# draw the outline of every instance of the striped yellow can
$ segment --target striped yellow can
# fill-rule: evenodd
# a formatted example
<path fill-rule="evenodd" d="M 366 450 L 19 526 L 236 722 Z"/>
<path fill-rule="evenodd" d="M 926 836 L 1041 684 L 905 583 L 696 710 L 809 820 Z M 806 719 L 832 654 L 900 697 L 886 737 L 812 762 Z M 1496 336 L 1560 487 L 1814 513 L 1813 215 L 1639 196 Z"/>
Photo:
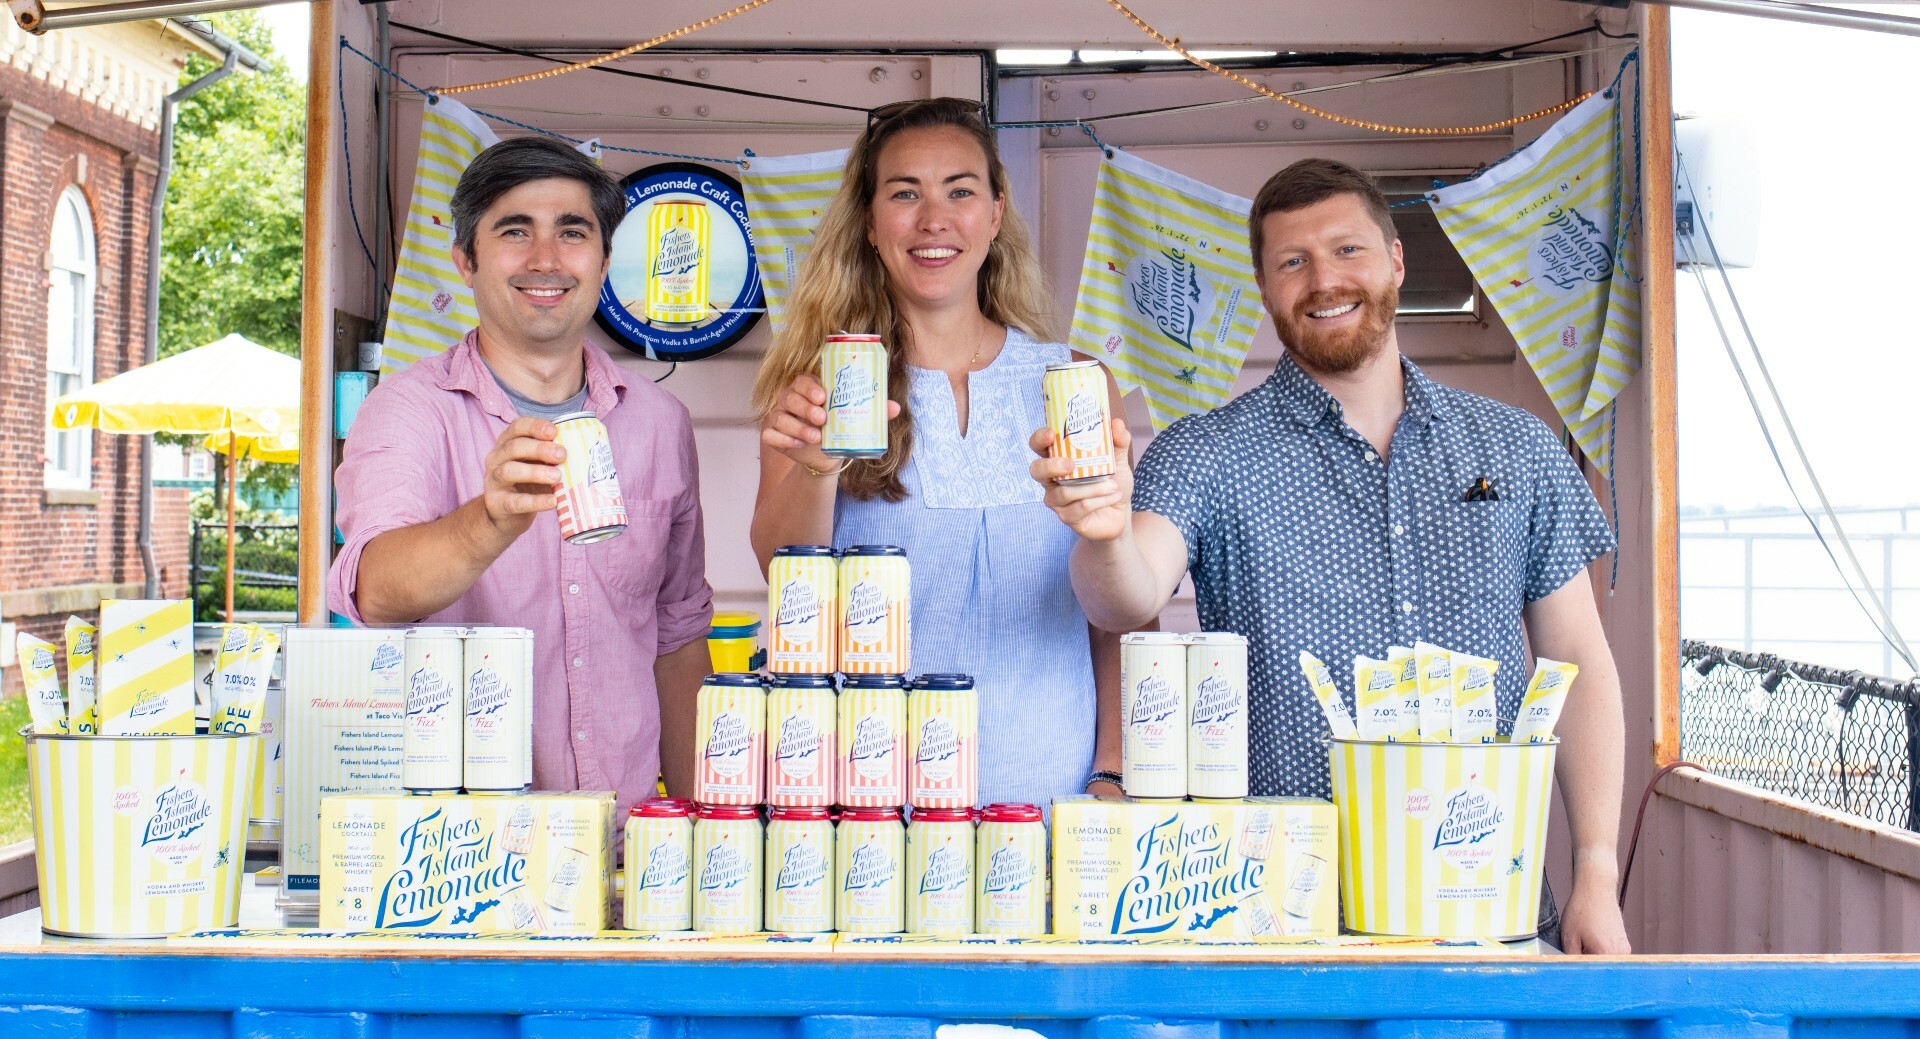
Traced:
<path fill-rule="evenodd" d="M 765 798 L 766 693 L 760 677 L 754 674 L 709 674 L 696 694 L 696 770 L 694 800 L 704 805 L 759 805 Z"/>
<path fill-rule="evenodd" d="M 1048 364 L 1043 377 L 1043 394 L 1046 424 L 1055 436 L 1048 456 L 1075 462 L 1072 473 L 1058 482 L 1065 483 L 1089 482 L 1107 477 L 1114 473 L 1113 445 L 1108 386 L 1104 368 L 1096 360 Z"/>
<path fill-rule="evenodd" d="M 1047 933 L 1047 873 L 1048 835 L 1041 810 L 1032 804 L 997 803 L 986 807 L 977 833 L 976 884 L 976 928 L 982 934 L 1028 936 Z"/>
<path fill-rule="evenodd" d="M 767 828 L 764 917 L 766 930 L 787 933 L 825 933 L 835 929 L 835 900 L 831 883 L 835 858 L 835 833 L 826 807 L 773 807 Z"/>
<path fill-rule="evenodd" d="M 860 545 L 847 548 L 840 556 L 839 587 L 841 633 L 838 671 L 844 674 L 905 674 L 911 669 L 911 571 L 904 549 L 893 545 Z"/>
<path fill-rule="evenodd" d="M 829 456 L 848 458 L 877 458 L 885 455 L 888 442 L 887 404 L 889 387 L 887 351 L 879 335 L 844 334 L 829 336 L 821 352 L 820 377 L 827 396 L 827 420 L 822 432 L 821 450 Z"/>
<path fill-rule="evenodd" d="M 1557 743 L 1449 744 L 1334 740 L 1330 752 L 1334 800 L 1338 808 L 1341 892 L 1349 930 L 1375 934 L 1516 939 L 1537 934 L 1537 917 Z"/>
<path fill-rule="evenodd" d="M 896 675 L 854 676 L 845 678 L 839 698 L 836 803 L 849 807 L 897 807 L 907 804 L 906 680 Z"/>
<path fill-rule="evenodd" d="M 622 928 L 637 931 L 680 931 L 692 928 L 692 802 L 657 797 L 631 808 L 625 830 L 625 859 L 628 878 L 623 895 Z"/>
<path fill-rule="evenodd" d="M 768 568 L 768 626 L 767 667 L 773 673 L 826 674 L 834 672 L 838 667 L 839 613 L 838 590 L 839 563 L 830 547 L 821 545 L 796 545 L 777 548 Z"/>
<path fill-rule="evenodd" d="M 567 451 L 561 466 L 562 482 L 556 487 L 556 516 L 562 537 L 571 544 L 588 544 L 619 536 L 627 526 L 627 513 L 607 429 L 594 412 L 573 412 L 554 419 L 557 443 Z"/>
<path fill-rule="evenodd" d="M 708 284 L 710 228 L 706 202 L 696 199 L 677 199 L 654 202 L 648 214 L 647 239 L 649 249 L 646 306 L 646 318 L 649 323 L 686 326 L 702 322 L 708 315 Z"/>
<path fill-rule="evenodd" d="M 904 876 L 905 833 L 898 808 L 850 808 L 843 812 L 836 836 L 836 917 L 841 933 L 899 933 L 905 929 Z"/>
<path fill-rule="evenodd" d="M 776 675 L 771 679 L 766 712 L 767 723 L 766 800 L 769 805 L 787 807 L 825 807 L 834 803 L 837 756 L 837 703 L 831 675 Z"/>
<path fill-rule="evenodd" d="M 764 835 L 757 808 L 743 805 L 701 805 L 694 827 L 694 867 L 696 877 L 691 921 L 695 930 L 731 934 L 753 933 L 762 929 L 762 880 Z"/>
<path fill-rule="evenodd" d="M 256 734 L 128 737 L 28 734 L 26 740 L 42 927 L 47 933 L 85 937 L 145 938 L 237 925 L 247 826 L 247 805 L 259 741 Z"/>
<path fill-rule="evenodd" d="M 974 906 L 975 830 L 970 809 L 916 809 L 907 834 L 906 930 L 911 933 L 968 934 L 974 932 Z"/>

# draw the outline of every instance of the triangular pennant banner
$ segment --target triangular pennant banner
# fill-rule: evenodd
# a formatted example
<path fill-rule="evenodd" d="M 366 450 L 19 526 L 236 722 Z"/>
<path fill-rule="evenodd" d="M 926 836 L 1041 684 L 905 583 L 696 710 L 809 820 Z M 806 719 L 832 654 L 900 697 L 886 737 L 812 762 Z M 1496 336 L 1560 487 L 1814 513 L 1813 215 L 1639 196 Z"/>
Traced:
<path fill-rule="evenodd" d="M 1641 365 L 1640 288 L 1624 266 L 1637 254 L 1636 236 L 1619 229 L 1619 215 L 1637 196 L 1637 172 L 1620 152 L 1618 91 L 1597 93 L 1574 108 L 1535 142 L 1472 180 L 1434 191 L 1434 214 L 1510 330 L 1577 442 L 1603 473 L 1612 475 L 1611 404 Z"/>
<path fill-rule="evenodd" d="M 1246 222 L 1252 203 L 1122 152 L 1102 161 L 1069 344 L 1074 349 L 1105 362 L 1123 389 L 1143 389 L 1156 431 L 1184 416 L 1216 407 L 1228 398 L 1262 315 L 1259 290 L 1253 280 Z"/>
<path fill-rule="evenodd" d="M 817 226 L 839 188 L 849 149 L 791 156 L 750 158 L 741 179 L 752 230 L 754 259 L 763 285 L 769 322 L 777 330 L 788 294 L 796 282 L 798 269 L 810 246 Z"/>
<path fill-rule="evenodd" d="M 472 159 L 499 139 L 477 115 L 457 101 L 442 97 L 425 106 L 412 196 L 385 326 L 382 374 L 388 374 L 448 348 L 479 322 L 470 291 L 461 279 L 451 257 L 454 229 L 449 206 L 458 180 Z"/>

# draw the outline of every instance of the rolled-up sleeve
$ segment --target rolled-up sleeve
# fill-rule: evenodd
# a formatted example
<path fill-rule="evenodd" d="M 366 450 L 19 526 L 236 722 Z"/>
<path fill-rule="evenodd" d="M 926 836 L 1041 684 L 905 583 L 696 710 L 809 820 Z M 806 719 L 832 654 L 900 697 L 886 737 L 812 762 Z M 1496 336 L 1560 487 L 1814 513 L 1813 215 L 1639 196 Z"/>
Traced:
<path fill-rule="evenodd" d="M 375 389 L 361 406 L 346 441 L 343 460 L 335 474 L 336 522 L 344 541 L 328 575 L 329 608 L 358 625 L 365 623 L 356 602 L 360 563 L 366 544 L 387 531 L 435 520 L 453 509 L 448 443 L 441 423 L 433 420 L 432 406 L 403 383 L 385 383 Z"/>
<path fill-rule="evenodd" d="M 698 459 L 690 420 L 683 411 L 675 432 L 682 471 L 687 482 L 676 503 L 670 535 L 663 557 L 663 574 L 657 598 L 658 633 L 657 652 L 663 656 L 709 633 L 712 615 L 712 590 L 705 576 L 705 556 L 703 514 L 700 501 Z"/>

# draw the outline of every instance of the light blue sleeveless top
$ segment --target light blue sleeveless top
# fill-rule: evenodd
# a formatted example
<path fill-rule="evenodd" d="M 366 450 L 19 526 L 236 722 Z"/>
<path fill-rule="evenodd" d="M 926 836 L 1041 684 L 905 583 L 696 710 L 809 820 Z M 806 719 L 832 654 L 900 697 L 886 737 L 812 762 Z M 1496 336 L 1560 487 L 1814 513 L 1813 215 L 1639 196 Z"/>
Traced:
<path fill-rule="evenodd" d="M 1042 382 L 1045 365 L 1070 359 L 1065 345 L 1037 341 L 1010 327 L 1002 351 L 988 367 L 970 374 L 968 435 L 961 437 L 952 387 L 945 372 L 910 367 L 908 400 L 914 425 L 911 455 L 900 476 L 910 496 L 902 502 L 837 498 L 834 545 L 889 544 L 905 547 L 912 571 L 912 663 L 915 673 L 956 672 L 974 675 L 980 706 L 979 756 L 981 804 L 1015 800 L 1047 807 L 1052 797 L 1081 794 L 1093 760 L 1096 704 L 1087 622 L 1071 588 L 1067 561 L 1076 536 L 1044 505 L 1042 489 L 1029 476 L 1029 436 L 1044 424 Z"/>

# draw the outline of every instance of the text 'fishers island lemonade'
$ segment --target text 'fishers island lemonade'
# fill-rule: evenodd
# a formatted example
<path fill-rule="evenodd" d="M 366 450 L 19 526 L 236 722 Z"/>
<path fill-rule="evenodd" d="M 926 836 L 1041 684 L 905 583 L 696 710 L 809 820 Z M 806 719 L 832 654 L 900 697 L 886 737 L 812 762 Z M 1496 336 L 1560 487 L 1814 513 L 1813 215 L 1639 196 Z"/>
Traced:
<path fill-rule="evenodd" d="M 908 933 L 972 934 L 975 906 L 973 875 L 975 867 L 975 832 L 970 808 L 917 808 L 907 831 L 906 913 L 905 924 Z"/>
<path fill-rule="evenodd" d="M 894 808 L 907 804 L 906 680 L 898 675 L 848 675 L 844 679 L 839 699 L 839 738 L 836 803 L 846 807 Z"/>
<path fill-rule="evenodd" d="M 840 632 L 838 590 L 839 563 L 831 547 L 819 545 L 794 545 L 777 548 L 768 569 L 770 634 L 768 644 L 768 669 L 774 673 L 825 674 L 837 670 Z"/>
<path fill-rule="evenodd" d="M 888 359 L 879 335 L 841 334 L 829 336 L 822 351 L 820 375 L 828 400 L 821 449 L 827 456 L 847 458 L 877 458 L 886 454 L 887 442 Z"/>
<path fill-rule="evenodd" d="M 842 626 L 838 670 L 844 674 L 906 674 L 911 668 L 911 572 L 904 549 L 888 545 L 858 545 L 847 548 L 841 555 L 838 580 Z"/>
<path fill-rule="evenodd" d="M 775 674 L 771 679 L 766 708 L 766 800 L 769 805 L 785 807 L 826 807 L 833 803 L 837 755 L 837 703 L 831 675 L 822 674 Z"/>
<path fill-rule="evenodd" d="M 696 716 L 697 765 L 695 800 L 704 805 L 759 805 L 764 800 L 765 784 L 766 691 L 758 674 L 717 674 L 706 677 L 697 695 Z"/>
<path fill-rule="evenodd" d="M 835 832 L 826 807 L 775 807 L 770 810 L 765 851 L 765 928 L 770 931 L 793 933 L 820 933 L 834 930 L 836 893 L 831 885 L 835 859 Z"/>
<path fill-rule="evenodd" d="M 648 214 L 647 235 L 649 254 L 645 319 L 651 324 L 693 326 L 708 316 L 708 274 L 709 218 L 705 202 L 697 199 L 678 199 L 655 202 Z"/>
<path fill-rule="evenodd" d="M 1096 360 L 1048 364 L 1043 377 L 1043 394 L 1046 423 L 1055 437 L 1048 456 L 1072 460 L 1075 464 L 1072 474 L 1061 479 L 1062 483 L 1088 482 L 1108 477 L 1114 472 L 1113 449 L 1108 387 L 1103 367 Z"/>
<path fill-rule="evenodd" d="M 695 883 L 692 923 L 695 930 L 735 934 L 755 932 L 762 928 L 762 880 L 764 835 L 757 808 L 746 805 L 701 805 L 694 825 L 694 855 Z"/>
<path fill-rule="evenodd" d="M 1019 936 L 1041 935 L 1047 933 L 1047 835 L 1041 810 L 1033 804 L 995 803 L 985 809 L 976 835 L 977 849 L 975 876 L 976 900 L 976 928 L 981 934 Z"/>
<path fill-rule="evenodd" d="M 1187 636 L 1161 632 L 1135 632 L 1122 636 L 1121 711 L 1123 722 L 1123 788 L 1131 798 L 1178 799 L 1187 796 L 1188 709 L 1187 702 Z"/>
<path fill-rule="evenodd" d="M 463 687 L 465 691 L 464 772 L 463 786 L 470 791 L 515 792 L 532 788 L 533 633 L 526 628 L 480 627 L 469 629 L 464 638 Z"/>
<path fill-rule="evenodd" d="M 404 637 L 405 713 L 402 787 L 415 792 L 456 791 L 462 786 L 464 761 L 463 738 L 464 724 L 462 680 L 465 663 L 464 629 L 452 627 L 425 627 L 410 629 Z"/>
<path fill-rule="evenodd" d="M 971 676 L 959 674 L 925 674 L 915 680 L 908 699 L 909 801 L 915 809 L 971 809 L 978 799 L 978 701 Z"/>
<path fill-rule="evenodd" d="M 1190 796 L 1210 798 L 1241 798 L 1248 794 L 1247 691 L 1247 638 L 1233 633 L 1204 632 L 1189 636 L 1187 652 L 1187 676 L 1189 712 L 1187 785 Z"/>
<path fill-rule="evenodd" d="M 625 858 L 627 874 L 622 921 L 624 929 L 640 931 L 680 931 L 692 928 L 692 876 L 693 872 L 692 801 L 655 797 L 631 809 L 625 832 Z"/>
<path fill-rule="evenodd" d="M 556 442 L 567 451 L 561 466 L 562 480 L 556 491 L 558 521 L 562 537 L 572 544 L 590 544 L 620 535 L 627 525 L 627 513 L 606 427 L 594 413 L 585 411 L 566 414 L 553 420 L 557 430 Z"/>
<path fill-rule="evenodd" d="M 842 933 L 899 933 L 905 930 L 904 868 L 905 832 L 899 808 L 850 808 L 843 812 L 836 836 L 837 926 Z"/>

